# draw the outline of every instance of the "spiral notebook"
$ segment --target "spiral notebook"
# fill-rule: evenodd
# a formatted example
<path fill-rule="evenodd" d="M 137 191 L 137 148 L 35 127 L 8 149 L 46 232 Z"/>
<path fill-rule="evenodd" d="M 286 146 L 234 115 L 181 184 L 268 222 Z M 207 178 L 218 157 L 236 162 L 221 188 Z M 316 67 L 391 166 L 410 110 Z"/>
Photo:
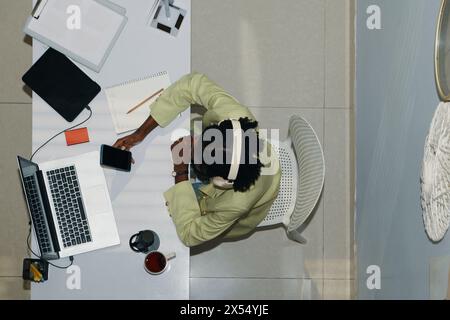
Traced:
<path fill-rule="evenodd" d="M 128 111 L 161 89 L 165 89 L 171 85 L 169 76 L 167 72 L 161 72 L 141 79 L 133 80 L 111 87 L 105 89 L 105 93 L 108 101 L 108 105 L 110 110 L 116 133 L 119 134 L 137 129 L 148 117 L 150 113 L 150 105 L 160 96 L 158 95 L 147 101 L 137 109 L 127 115 Z"/>

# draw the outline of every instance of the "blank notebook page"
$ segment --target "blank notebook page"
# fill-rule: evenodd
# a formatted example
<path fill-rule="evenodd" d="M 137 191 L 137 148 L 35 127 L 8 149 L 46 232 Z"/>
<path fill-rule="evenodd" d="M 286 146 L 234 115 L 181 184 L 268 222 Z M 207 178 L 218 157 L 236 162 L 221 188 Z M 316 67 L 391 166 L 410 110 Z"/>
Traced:
<path fill-rule="evenodd" d="M 40 15 L 39 19 L 31 19 L 28 28 L 79 56 L 97 65 L 99 65 L 120 27 L 123 21 L 124 16 L 107 7 L 92 0 L 49 0 Z M 67 20 L 71 17 L 72 13 L 67 13 L 67 8 L 72 5 L 80 7 L 81 29 L 69 29 L 67 25 Z"/>
<path fill-rule="evenodd" d="M 128 114 L 127 113 L 128 111 L 161 89 L 165 89 L 170 86 L 170 79 L 167 72 L 161 72 L 145 78 L 131 81 L 112 87 L 105 89 L 106 96 L 116 132 L 118 134 L 137 129 L 150 116 L 150 105 L 160 96 L 158 95 L 144 103 L 144 104 L 134 111 Z"/>

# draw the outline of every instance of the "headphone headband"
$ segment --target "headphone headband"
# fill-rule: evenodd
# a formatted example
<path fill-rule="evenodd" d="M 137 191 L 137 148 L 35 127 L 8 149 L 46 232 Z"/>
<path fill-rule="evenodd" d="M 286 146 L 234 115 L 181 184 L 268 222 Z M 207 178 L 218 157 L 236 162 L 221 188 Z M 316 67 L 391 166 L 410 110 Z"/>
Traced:
<path fill-rule="evenodd" d="M 233 128 L 233 147 L 232 156 L 229 174 L 228 175 L 228 180 L 234 181 L 237 177 L 239 169 L 242 150 L 242 134 L 241 125 L 239 121 L 237 120 L 231 120 Z"/>

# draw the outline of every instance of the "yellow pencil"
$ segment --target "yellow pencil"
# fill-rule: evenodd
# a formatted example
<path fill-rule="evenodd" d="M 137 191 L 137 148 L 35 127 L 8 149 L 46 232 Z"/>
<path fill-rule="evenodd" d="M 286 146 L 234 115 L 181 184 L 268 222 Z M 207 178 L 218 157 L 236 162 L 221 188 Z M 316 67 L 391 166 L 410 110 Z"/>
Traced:
<path fill-rule="evenodd" d="M 33 274 L 34 281 L 38 282 L 42 280 L 42 274 L 37 268 L 34 264 L 30 264 L 30 269 Z"/>
<path fill-rule="evenodd" d="M 128 114 L 134 111 L 141 106 L 146 102 L 148 101 L 157 95 L 161 93 L 164 89 L 163 88 L 161 89 L 155 93 L 138 104 L 127 112 L 127 114 Z"/>

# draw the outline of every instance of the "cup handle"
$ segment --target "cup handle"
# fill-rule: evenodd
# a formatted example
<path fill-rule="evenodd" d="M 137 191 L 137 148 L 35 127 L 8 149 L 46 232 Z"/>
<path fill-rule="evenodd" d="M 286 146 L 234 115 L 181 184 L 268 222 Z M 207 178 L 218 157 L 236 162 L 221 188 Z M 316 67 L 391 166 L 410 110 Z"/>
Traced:
<path fill-rule="evenodd" d="M 170 253 L 166 255 L 165 256 L 167 261 L 168 261 L 176 257 L 176 253 L 175 252 L 171 252 L 173 253 Z"/>
<path fill-rule="evenodd" d="M 135 252 L 140 252 L 139 250 L 135 248 L 136 242 L 134 241 L 138 235 L 138 233 L 135 234 L 130 238 L 129 243 L 130 248 Z"/>

